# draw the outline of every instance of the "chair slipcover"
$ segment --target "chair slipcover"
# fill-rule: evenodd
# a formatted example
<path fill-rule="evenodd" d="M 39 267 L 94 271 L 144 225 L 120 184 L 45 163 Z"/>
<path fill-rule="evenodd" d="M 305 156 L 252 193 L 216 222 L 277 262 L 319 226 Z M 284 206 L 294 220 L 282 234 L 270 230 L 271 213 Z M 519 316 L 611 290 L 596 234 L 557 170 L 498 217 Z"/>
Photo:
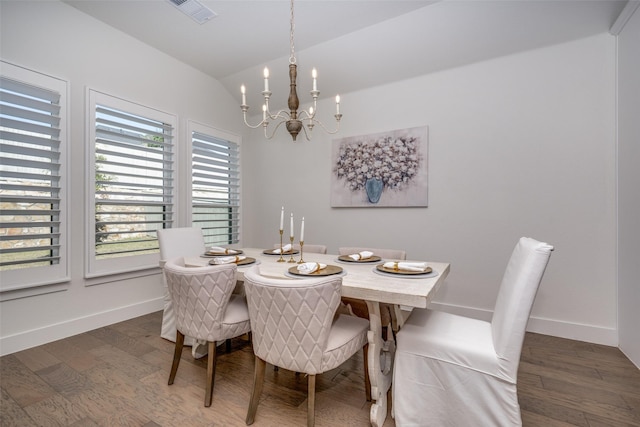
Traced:
<path fill-rule="evenodd" d="M 173 307 L 177 332 L 175 349 L 169 384 L 172 384 L 179 365 L 185 335 L 208 342 L 208 373 L 205 406 L 210 406 L 215 375 L 216 351 L 216 342 L 236 337 L 251 332 L 247 304 L 242 296 L 232 294 L 235 286 L 237 265 L 231 264 L 192 268 L 185 267 L 183 257 L 165 262 L 164 270 Z"/>
<path fill-rule="evenodd" d="M 334 315 L 339 304 L 342 284 L 341 276 L 331 276 L 320 278 L 294 280 L 266 278 L 260 275 L 258 265 L 245 272 L 245 288 L 251 321 L 253 348 L 256 358 L 256 375 L 254 379 L 254 388 L 247 417 L 247 424 L 252 424 L 255 415 L 264 376 L 264 362 L 297 372 L 309 374 L 308 424 L 313 426 L 313 416 L 315 385 L 315 375 L 325 372 L 339 366 L 367 344 L 368 321 L 352 316 L 340 315 L 334 321 Z M 262 378 L 258 375 L 262 368 Z"/>
<path fill-rule="evenodd" d="M 428 309 L 414 309 L 397 336 L 393 382 L 393 409 L 396 426 L 521 426 L 521 419 L 516 387 L 518 366 L 527 323 L 535 297 L 553 247 L 529 238 L 521 238 L 514 249 L 506 269 L 495 306 L 492 321 L 488 322 Z"/>
<path fill-rule="evenodd" d="M 179 228 L 161 229 L 157 230 L 160 253 L 160 266 L 162 267 L 167 260 L 179 257 L 199 256 L 205 252 L 206 248 L 201 228 L 189 227 L 184 228 Z M 163 274 L 163 281 L 165 289 L 164 307 L 163 314 L 161 332 L 161 337 L 169 340 L 175 343 L 176 337 L 176 332 L 175 317 L 172 303 L 168 292 L 166 280 Z M 187 337 L 184 345 L 193 345 L 194 341 L 192 337 Z"/>

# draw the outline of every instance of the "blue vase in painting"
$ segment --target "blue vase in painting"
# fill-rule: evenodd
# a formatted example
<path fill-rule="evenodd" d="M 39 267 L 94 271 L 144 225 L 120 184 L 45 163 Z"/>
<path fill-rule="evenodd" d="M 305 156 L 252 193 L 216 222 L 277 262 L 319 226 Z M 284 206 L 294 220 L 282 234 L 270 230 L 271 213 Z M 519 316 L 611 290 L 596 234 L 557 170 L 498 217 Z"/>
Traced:
<path fill-rule="evenodd" d="M 380 199 L 383 187 L 383 183 L 381 179 L 373 178 L 368 178 L 365 183 L 365 188 L 366 192 L 369 202 L 374 204 L 378 203 L 379 199 Z"/>

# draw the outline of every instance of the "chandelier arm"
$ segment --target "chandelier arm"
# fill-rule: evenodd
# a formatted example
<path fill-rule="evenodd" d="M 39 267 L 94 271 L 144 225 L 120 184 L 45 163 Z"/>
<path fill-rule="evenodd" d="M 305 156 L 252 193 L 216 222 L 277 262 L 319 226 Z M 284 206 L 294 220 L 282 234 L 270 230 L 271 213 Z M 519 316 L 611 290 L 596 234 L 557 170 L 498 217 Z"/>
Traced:
<path fill-rule="evenodd" d="M 302 126 L 302 129 L 304 133 L 304 135 L 307 141 L 309 141 L 312 139 L 307 131 L 307 127 L 306 126 Z M 311 132 L 311 129 L 308 131 Z"/>
<path fill-rule="evenodd" d="M 279 110 L 275 115 L 270 112 L 267 109 L 267 114 L 270 119 L 273 120 L 279 119 L 288 120 L 291 118 L 289 112 L 286 110 Z"/>
<path fill-rule="evenodd" d="M 287 123 L 284 121 L 280 121 L 273 130 L 273 131 L 269 137 L 267 134 L 267 129 L 266 125 L 264 128 L 264 132 L 265 138 L 269 140 L 273 138 L 279 127 L 284 123 Z"/>
<path fill-rule="evenodd" d="M 250 128 L 255 129 L 261 126 L 264 126 L 265 120 L 260 121 L 258 124 L 254 125 L 249 124 L 247 120 L 246 110 L 243 114 L 244 122 L 246 126 Z"/>
<path fill-rule="evenodd" d="M 342 115 L 340 114 L 336 114 L 337 128 L 333 131 L 329 131 L 325 125 L 320 121 L 315 119 L 313 119 L 314 124 L 318 124 L 329 134 L 334 134 L 338 132 L 340 128 L 340 120 Z"/>

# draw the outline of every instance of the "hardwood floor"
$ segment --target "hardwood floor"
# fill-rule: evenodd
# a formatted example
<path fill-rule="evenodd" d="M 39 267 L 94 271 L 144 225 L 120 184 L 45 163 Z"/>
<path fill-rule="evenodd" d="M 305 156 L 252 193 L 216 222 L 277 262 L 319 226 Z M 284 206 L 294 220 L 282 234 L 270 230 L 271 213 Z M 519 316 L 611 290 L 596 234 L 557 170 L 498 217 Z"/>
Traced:
<path fill-rule="evenodd" d="M 234 338 L 231 353 L 224 353 L 224 346 L 220 347 L 212 407 L 203 407 L 206 366 L 206 358 L 194 360 L 186 348 L 173 386 L 167 385 L 174 344 L 159 337 L 161 311 L 0 358 L 0 426 L 15 426 L 244 426 L 253 374 L 253 352 L 245 340 Z M 640 371 L 616 348 L 527 333 L 521 359 L 518 388 L 524 426 L 573 426 L 596 427 L 640 426 Z M 361 352 L 340 367 L 317 377 L 316 426 L 368 426 L 368 404 L 365 400 Z M 254 426 L 306 426 L 306 377 L 288 371 L 267 369 L 267 376 Z M 395 426 L 392 418 L 388 417 L 384 427 Z"/>

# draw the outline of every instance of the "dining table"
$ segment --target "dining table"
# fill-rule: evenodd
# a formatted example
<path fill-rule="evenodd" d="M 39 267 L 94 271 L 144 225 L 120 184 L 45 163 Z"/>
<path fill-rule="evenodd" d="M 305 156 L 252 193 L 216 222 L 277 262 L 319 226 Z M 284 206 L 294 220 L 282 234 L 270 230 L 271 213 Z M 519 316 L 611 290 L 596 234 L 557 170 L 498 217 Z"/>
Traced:
<path fill-rule="evenodd" d="M 405 312 L 414 308 L 425 308 L 437 290 L 444 282 L 450 270 L 450 263 L 426 261 L 432 272 L 423 274 L 394 272 L 381 268 L 384 262 L 400 260 L 374 258 L 373 262 L 346 261 L 344 256 L 332 254 L 306 253 L 296 250 L 291 253 L 278 254 L 272 249 L 242 248 L 238 258 L 237 279 L 242 281 L 246 270 L 258 264 L 261 275 L 278 279 L 289 278 L 293 280 L 314 275 L 300 276 L 296 269 L 300 261 L 324 264 L 342 276 L 342 296 L 366 300 L 369 313 L 368 349 L 368 365 L 371 387 L 372 404 L 370 410 L 370 421 L 373 426 L 380 427 L 384 424 L 387 415 L 388 403 L 387 394 L 391 386 L 395 348 L 394 334 L 387 334 L 387 340 L 383 339 L 380 309 L 380 303 L 391 304 L 394 308 L 398 322 L 398 328 L 402 327 Z M 185 257 L 185 266 L 201 266 L 209 264 L 211 259 L 204 254 L 199 257 Z M 400 262 L 415 262 L 410 260 Z M 315 275 L 322 274 L 321 270 Z"/>

